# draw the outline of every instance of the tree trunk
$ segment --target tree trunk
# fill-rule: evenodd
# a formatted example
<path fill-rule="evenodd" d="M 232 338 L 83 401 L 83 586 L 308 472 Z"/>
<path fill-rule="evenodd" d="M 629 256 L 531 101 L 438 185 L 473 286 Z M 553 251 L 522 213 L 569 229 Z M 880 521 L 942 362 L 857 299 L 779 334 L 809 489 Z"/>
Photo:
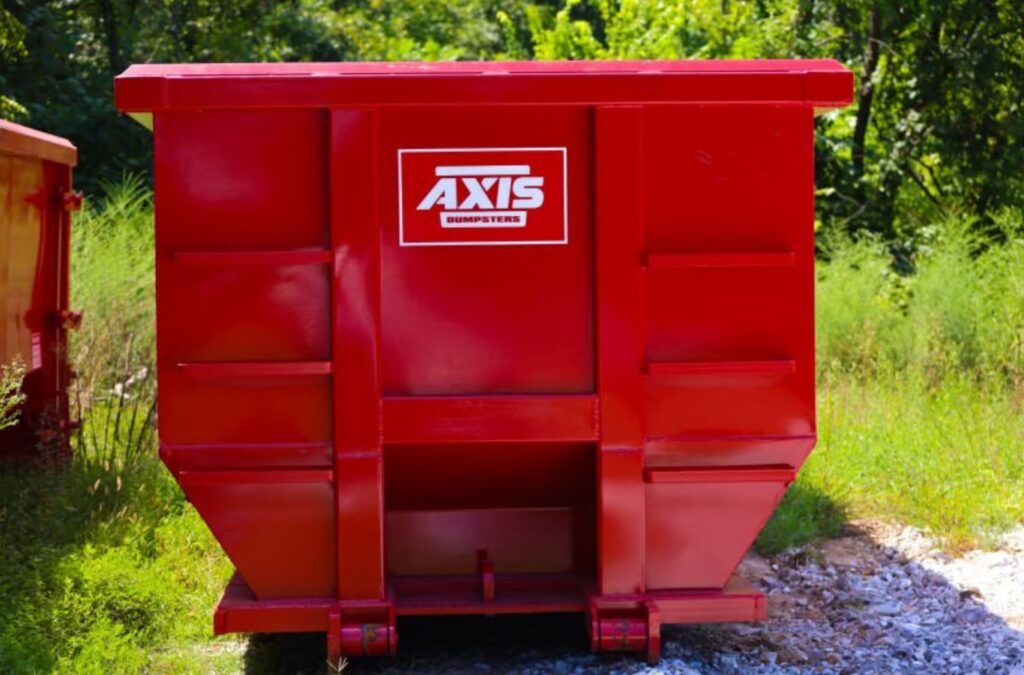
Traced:
<path fill-rule="evenodd" d="M 110 68 L 113 73 L 117 74 L 123 71 L 126 67 L 119 35 L 116 16 L 111 0 L 98 0 L 97 4 L 99 20 L 103 30 Z"/>
<path fill-rule="evenodd" d="M 878 65 L 880 54 L 880 42 L 882 23 L 878 2 L 874 2 L 870 10 L 869 25 L 864 66 L 859 91 L 859 97 L 853 137 L 852 156 L 854 174 L 856 179 L 860 180 L 864 174 L 864 161 L 866 134 L 870 118 L 874 92 L 873 77 Z"/>

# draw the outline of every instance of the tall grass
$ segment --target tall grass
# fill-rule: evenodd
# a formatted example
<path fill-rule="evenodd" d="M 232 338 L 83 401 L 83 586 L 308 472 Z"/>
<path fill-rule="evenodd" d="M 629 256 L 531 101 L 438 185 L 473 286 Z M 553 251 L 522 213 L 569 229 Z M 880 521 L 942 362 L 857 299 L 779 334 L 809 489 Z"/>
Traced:
<path fill-rule="evenodd" d="M 14 426 L 18 423 L 20 416 L 20 408 L 26 399 L 21 390 L 26 370 L 24 362 L 20 357 L 16 357 L 10 364 L 0 364 L 0 431 Z"/>
<path fill-rule="evenodd" d="M 187 504 L 155 456 L 153 236 L 151 194 L 140 181 L 130 180 L 109 187 L 104 195 L 89 201 L 74 222 L 72 238 L 72 305 L 85 313 L 81 330 L 72 336 L 72 363 L 78 374 L 70 395 L 83 424 L 72 439 L 73 454 L 69 463 L 54 470 L 33 471 L 22 468 L 0 472 L 0 672 L 132 673 L 238 669 L 232 656 L 226 666 L 216 654 L 193 654 L 191 647 L 210 635 L 209 612 L 231 569 L 203 524 Z"/>
<path fill-rule="evenodd" d="M 979 239 L 965 220 L 951 219 L 935 226 L 914 260 L 914 273 L 902 276 L 894 272 L 885 246 L 874 240 L 828 242 L 827 261 L 818 264 L 817 311 L 819 406 L 819 445 L 760 541 L 762 548 L 773 551 L 819 534 L 834 532 L 841 517 L 862 516 L 890 518 L 928 529 L 953 549 L 992 543 L 1000 532 L 1024 521 L 1024 230 L 1020 212 L 1005 212 L 997 218 L 999 244 Z"/>
<path fill-rule="evenodd" d="M 154 263 L 151 194 L 140 180 L 130 178 L 109 186 L 98 206 L 87 205 L 76 220 L 71 255 L 72 300 L 86 318 L 79 333 L 74 336 L 73 358 L 78 377 L 70 394 L 79 413 L 86 421 L 75 440 L 79 458 L 96 464 L 108 472 L 133 467 L 152 448 L 155 416 Z"/>
<path fill-rule="evenodd" d="M 887 371 L 900 372 L 912 370 L 925 375 L 931 384 L 938 384 L 945 376 L 971 374 L 977 381 L 1019 388 L 1024 377 L 1024 229 L 1021 212 L 1006 211 L 997 219 L 1002 243 L 994 244 L 975 235 L 968 221 L 952 218 L 933 227 L 914 260 L 914 274 L 902 276 L 893 272 L 884 245 L 871 239 L 831 241 L 826 248 L 829 262 L 818 265 L 817 316 L 819 376 L 826 378 L 847 374 L 861 379 Z"/>

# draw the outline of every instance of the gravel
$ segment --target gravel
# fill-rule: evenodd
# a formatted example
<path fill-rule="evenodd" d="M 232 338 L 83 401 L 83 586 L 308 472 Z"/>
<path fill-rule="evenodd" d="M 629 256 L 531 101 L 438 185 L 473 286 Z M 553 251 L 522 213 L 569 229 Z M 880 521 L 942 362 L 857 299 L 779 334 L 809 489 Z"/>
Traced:
<path fill-rule="evenodd" d="M 850 528 L 849 536 L 768 559 L 749 555 L 741 570 L 769 594 L 769 620 L 761 624 L 723 626 L 715 629 L 716 648 L 710 652 L 686 629 L 672 631 L 663 665 L 648 672 L 775 673 L 1024 673 L 1024 528 L 1011 533 L 996 551 L 974 551 L 956 559 L 947 555 L 918 530 L 862 521 Z"/>
<path fill-rule="evenodd" d="M 769 558 L 749 554 L 740 571 L 769 595 L 769 619 L 761 624 L 665 627 L 662 663 L 650 668 L 636 658 L 589 654 L 579 624 L 547 616 L 503 625 L 499 620 L 426 624 L 402 635 L 414 640 L 397 660 L 379 663 L 353 662 L 347 672 L 521 673 L 525 675 L 556 673 L 658 673 L 688 675 L 700 673 L 1002 673 L 1024 675 L 1024 527 L 1005 537 L 996 551 L 974 551 L 953 559 L 918 530 L 865 521 L 851 524 L 846 537 Z"/>

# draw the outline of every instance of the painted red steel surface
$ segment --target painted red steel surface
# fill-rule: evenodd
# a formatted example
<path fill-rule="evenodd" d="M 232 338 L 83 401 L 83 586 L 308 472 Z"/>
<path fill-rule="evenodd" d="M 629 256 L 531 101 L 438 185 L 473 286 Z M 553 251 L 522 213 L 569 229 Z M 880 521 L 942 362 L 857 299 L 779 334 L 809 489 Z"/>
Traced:
<path fill-rule="evenodd" d="M 815 442 L 813 335 L 813 114 L 850 101 L 853 76 L 833 61 L 200 65 L 132 67 L 115 82 L 120 110 L 154 115 L 161 455 L 239 570 L 216 613 L 216 631 L 327 631 L 331 655 L 394 652 L 396 614 L 588 611 L 593 648 L 641 651 L 656 659 L 662 623 L 751 620 L 764 617 L 764 598 L 731 575 Z"/>
<path fill-rule="evenodd" d="M 0 119 L 0 364 L 9 364 L 19 357 L 28 371 L 22 388 L 27 397 L 17 426 L 0 432 L 0 460 L 32 458 L 40 442 L 59 450 L 69 424 L 67 389 L 70 372 L 67 361 L 67 329 L 76 326 L 79 317 L 68 310 L 68 256 L 70 213 L 80 202 L 80 195 L 71 192 L 71 173 L 77 159 L 77 149 L 66 140 Z"/>

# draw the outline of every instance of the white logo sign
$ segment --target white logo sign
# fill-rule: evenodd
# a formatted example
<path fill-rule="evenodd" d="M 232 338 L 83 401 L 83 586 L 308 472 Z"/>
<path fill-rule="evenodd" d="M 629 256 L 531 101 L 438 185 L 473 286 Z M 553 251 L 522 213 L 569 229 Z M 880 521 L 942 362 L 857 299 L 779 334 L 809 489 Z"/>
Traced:
<path fill-rule="evenodd" d="M 474 227 L 526 227 L 527 211 L 540 208 L 544 204 L 543 177 L 530 175 L 530 165 L 476 165 L 472 166 L 439 166 L 434 170 L 438 180 L 419 204 L 416 210 L 425 211 L 440 205 L 443 209 L 440 213 L 440 225 L 445 228 Z"/>
<path fill-rule="evenodd" d="M 402 149 L 398 150 L 399 244 L 405 246 L 511 245 L 526 244 L 566 244 L 568 238 L 567 149 L 558 147 L 528 147 L 524 148 L 476 148 Z"/>

